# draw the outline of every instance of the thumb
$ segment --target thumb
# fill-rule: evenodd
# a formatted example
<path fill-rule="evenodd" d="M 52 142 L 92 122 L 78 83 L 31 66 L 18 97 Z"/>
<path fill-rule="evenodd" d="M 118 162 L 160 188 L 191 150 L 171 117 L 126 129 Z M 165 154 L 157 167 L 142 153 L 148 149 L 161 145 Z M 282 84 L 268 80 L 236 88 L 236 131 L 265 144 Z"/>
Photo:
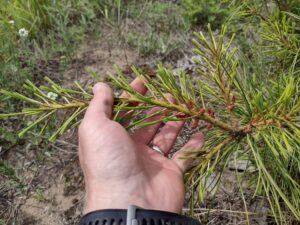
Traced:
<path fill-rule="evenodd" d="M 113 93 L 111 89 L 107 84 L 103 83 L 97 83 L 93 88 L 93 90 L 94 96 L 89 105 L 85 114 L 84 120 L 85 119 L 90 119 L 94 120 L 105 119 L 110 119 L 112 114 L 112 109 L 114 100 L 113 97 Z"/>

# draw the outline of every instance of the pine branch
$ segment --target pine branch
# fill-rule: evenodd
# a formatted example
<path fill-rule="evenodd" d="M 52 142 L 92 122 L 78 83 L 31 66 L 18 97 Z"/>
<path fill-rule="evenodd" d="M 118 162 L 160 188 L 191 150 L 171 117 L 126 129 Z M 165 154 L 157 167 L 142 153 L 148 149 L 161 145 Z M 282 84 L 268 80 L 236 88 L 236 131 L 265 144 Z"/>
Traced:
<path fill-rule="evenodd" d="M 300 85 L 298 51 L 290 62 L 289 70 L 283 70 L 283 75 L 275 77 L 259 71 L 253 71 L 255 67 L 247 67 L 252 62 L 239 60 L 236 55 L 237 49 L 233 47 L 234 35 L 225 43 L 226 30 L 224 26 L 218 39 L 212 32 L 209 27 L 208 38 L 202 33 L 198 33 L 194 42 L 197 47 L 193 50 L 199 57 L 194 61 L 197 66 L 198 77 L 191 77 L 183 71 L 175 75 L 172 69 L 158 65 L 155 77 L 136 68 L 132 68 L 133 73 L 142 80 L 148 89 L 148 95 L 142 95 L 132 88 L 120 69 L 116 67 L 116 74 L 109 73 L 113 86 L 127 92 L 128 98 L 114 97 L 114 120 L 118 121 L 126 119 L 131 121 L 127 129 L 134 129 L 152 125 L 156 123 L 172 121 L 188 121 L 197 122 L 201 120 L 207 122 L 206 143 L 203 149 L 194 149 L 187 152 L 186 158 L 196 158 L 200 161 L 191 171 L 189 181 L 197 182 L 200 198 L 204 196 L 206 182 L 210 176 L 220 168 L 225 168 L 227 162 L 233 154 L 240 154 L 251 162 L 256 169 L 253 177 L 256 185 L 256 193 L 264 193 L 269 200 L 272 212 L 279 215 L 279 221 L 284 220 L 282 203 L 293 215 L 296 219 L 300 219 L 300 212 L 297 207 L 300 202 L 300 187 L 299 183 L 300 171 L 300 125 L 300 99 L 299 95 Z M 0 93 L 10 98 L 17 98 L 30 108 L 25 108 L 20 112 L 4 114 L 0 114 L 0 118 L 5 118 L 11 116 L 27 116 L 32 122 L 18 134 L 22 136 L 31 129 L 42 124 L 40 133 L 44 132 L 48 126 L 56 124 L 56 128 L 50 137 L 51 142 L 68 129 L 77 127 L 93 96 L 88 90 L 75 81 L 75 89 L 65 88 L 55 83 L 50 78 L 45 78 L 49 85 L 38 87 L 28 80 L 25 84 L 26 95 L 1 89 Z M 145 110 L 160 106 L 159 112 L 143 117 Z M 164 94 L 171 94 L 176 101 L 170 103 Z M 161 114 L 161 119 L 149 122 L 148 119 Z M 288 48 L 279 42 L 274 42 L 281 48 Z M 121 111 L 123 116 L 119 118 Z"/>

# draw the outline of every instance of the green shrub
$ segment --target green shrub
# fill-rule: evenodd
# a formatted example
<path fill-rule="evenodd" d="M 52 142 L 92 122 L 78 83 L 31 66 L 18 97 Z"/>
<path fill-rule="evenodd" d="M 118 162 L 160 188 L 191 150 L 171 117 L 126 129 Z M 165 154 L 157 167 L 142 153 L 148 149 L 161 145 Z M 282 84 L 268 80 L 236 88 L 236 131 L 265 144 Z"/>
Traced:
<path fill-rule="evenodd" d="M 213 29 L 219 28 L 220 26 L 228 15 L 230 10 L 229 10 L 228 6 L 223 2 L 225 1 L 213 0 L 182 0 L 182 4 L 185 10 L 184 17 L 193 25 L 204 25 L 208 23 L 210 23 Z"/>

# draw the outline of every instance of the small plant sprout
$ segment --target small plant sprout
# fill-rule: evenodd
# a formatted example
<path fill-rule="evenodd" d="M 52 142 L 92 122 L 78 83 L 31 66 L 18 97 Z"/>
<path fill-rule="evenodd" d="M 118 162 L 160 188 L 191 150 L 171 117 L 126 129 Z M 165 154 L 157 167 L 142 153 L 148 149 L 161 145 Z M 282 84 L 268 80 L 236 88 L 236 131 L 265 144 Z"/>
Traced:
<path fill-rule="evenodd" d="M 52 100 L 56 100 L 58 96 L 58 94 L 52 92 L 48 92 L 47 95 L 48 98 Z"/>
<path fill-rule="evenodd" d="M 29 33 L 28 30 L 24 29 L 26 28 L 21 28 L 19 31 L 19 36 L 22 38 L 27 38 Z"/>

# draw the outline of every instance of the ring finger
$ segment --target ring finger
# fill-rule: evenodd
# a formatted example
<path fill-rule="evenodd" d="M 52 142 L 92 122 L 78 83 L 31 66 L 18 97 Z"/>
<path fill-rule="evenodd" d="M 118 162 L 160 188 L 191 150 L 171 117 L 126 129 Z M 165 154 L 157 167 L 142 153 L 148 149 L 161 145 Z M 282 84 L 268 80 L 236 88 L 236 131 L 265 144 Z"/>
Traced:
<path fill-rule="evenodd" d="M 172 121 L 168 122 L 162 127 L 160 131 L 154 138 L 152 142 L 152 145 L 158 147 L 164 154 L 165 155 L 169 154 L 169 153 L 174 145 L 175 141 L 176 141 L 177 137 L 182 129 L 183 125 L 184 125 L 184 121 Z"/>

